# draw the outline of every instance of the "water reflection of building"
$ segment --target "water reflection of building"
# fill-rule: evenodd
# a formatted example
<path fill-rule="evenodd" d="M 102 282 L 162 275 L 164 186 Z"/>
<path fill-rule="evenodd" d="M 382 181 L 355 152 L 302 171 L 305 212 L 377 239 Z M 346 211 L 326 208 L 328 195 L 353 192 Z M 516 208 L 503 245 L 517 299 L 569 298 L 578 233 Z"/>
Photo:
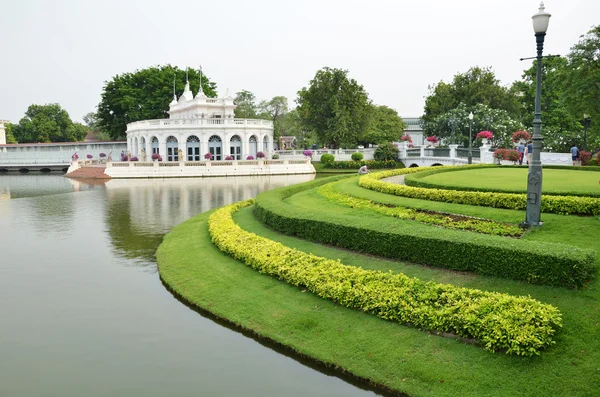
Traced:
<path fill-rule="evenodd" d="M 129 224 L 128 233 L 150 234 L 155 233 L 163 234 L 169 231 L 173 224 L 182 222 L 201 212 L 239 201 L 255 197 L 261 192 L 275 188 L 312 180 L 315 175 L 290 175 L 216 178 L 162 179 L 127 180 L 115 179 L 106 182 L 106 186 L 109 206 L 118 207 L 115 211 L 122 211 L 124 206 L 128 206 L 127 213 L 120 218 Z M 112 233 L 117 232 L 122 229 L 116 225 Z"/>
<path fill-rule="evenodd" d="M 9 200 L 11 197 L 10 192 L 10 188 L 8 187 L 0 187 L 0 201 L 5 200 Z"/>

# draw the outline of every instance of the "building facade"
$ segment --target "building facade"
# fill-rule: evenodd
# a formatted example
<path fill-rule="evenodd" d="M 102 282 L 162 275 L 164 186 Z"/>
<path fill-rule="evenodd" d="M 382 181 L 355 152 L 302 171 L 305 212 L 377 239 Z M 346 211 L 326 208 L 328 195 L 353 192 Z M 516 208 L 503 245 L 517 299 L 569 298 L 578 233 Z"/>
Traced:
<path fill-rule="evenodd" d="M 194 97 L 187 81 L 183 94 L 177 99 L 174 93 L 169 112 L 169 119 L 147 120 L 127 124 L 127 148 L 131 155 L 142 161 L 150 160 L 153 154 L 159 154 L 162 159 L 167 162 L 204 160 L 209 152 L 212 156 L 212 160 L 246 160 L 251 156 L 256 159 L 258 152 L 263 152 L 268 159 L 273 152 L 273 122 L 268 120 L 252 119 L 234 119 L 234 98 L 229 95 L 218 98 L 210 98 L 205 95 L 200 87 L 198 94 Z"/>

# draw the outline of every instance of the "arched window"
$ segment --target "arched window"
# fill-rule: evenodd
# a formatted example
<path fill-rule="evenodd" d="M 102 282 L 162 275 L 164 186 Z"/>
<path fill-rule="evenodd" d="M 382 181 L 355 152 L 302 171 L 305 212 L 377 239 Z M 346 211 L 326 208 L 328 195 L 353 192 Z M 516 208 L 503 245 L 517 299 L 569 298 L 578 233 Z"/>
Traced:
<path fill-rule="evenodd" d="M 215 135 L 214 135 L 209 138 L 209 152 L 213 155 L 213 159 L 216 160 L 222 160 L 222 142 L 220 137 Z"/>
<path fill-rule="evenodd" d="M 167 139 L 167 161 L 178 161 L 178 142 L 176 138 L 170 135 Z"/>
<path fill-rule="evenodd" d="M 253 156 L 255 158 L 258 151 L 258 147 L 256 135 L 255 137 L 254 135 L 250 137 L 249 142 L 249 154 Z"/>
<path fill-rule="evenodd" d="M 187 160 L 190 161 L 199 161 L 200 159 L 200 141 L 198 137 L 193 135 L 187 138 Z"/>
<path fill-rule="evenodd" d="M 241 148 L 242 150 L 241 140 L 239 136 L 235 135 L 231 137 L 230 142 L 230 155 L 232 155 L 233 156 L 235 160 L 241 160 Z"/>
<path fill-rule="evenodd" d="M 151 143 L 152 141 L 152 154 L 158 154 L 159 152 L 159 143 L 157 137 L 153 137 Z"/>

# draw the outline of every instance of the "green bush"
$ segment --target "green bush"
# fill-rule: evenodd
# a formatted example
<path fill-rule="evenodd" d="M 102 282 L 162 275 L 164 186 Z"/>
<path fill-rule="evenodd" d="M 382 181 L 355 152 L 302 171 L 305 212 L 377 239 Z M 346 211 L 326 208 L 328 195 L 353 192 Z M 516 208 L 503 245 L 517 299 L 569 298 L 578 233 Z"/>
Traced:
<path fill-rule="evenodd" d="M 363 159 L 364 157 L 363 153 L 361 152 L 356 152 L 351 155 L 351 159 L 354 161 L 359 161 Z"/>
<path fill-rule="evenodd" d="M 517 297 L 495 292 L 489 292 L 423 281 L 400 274 L 368 270 L 357 267 L 343 265 L 340 261 L 320 257 L 302 252 L 273 241 L 242 230 L 232 219 L 232 213 L 252 203 L 248 200 L 218 209 L 209 217 L 208 226 L 212 241 L 220 250 L 264 274 L 278 278 L 292 285 L 302 287 L 321 297 L 351 308 L 374 314 L 384 319 L 427 329 L 451 333 L 478 340 L 484 348 L 490 351 L 505 350 L 507 354 L 528 356 L 539 354 L 540 350 L 554 344 L 553 338 L 558 328 L 562 326 L 561 313 L 554 307 L 528 297 Z"/>
<path fill-rule="evenodd" d="M 336 169 L 358 169 L 364 165 L 368 165 L 370 169 L 395 168 L 399 165 L 403 166 L 402 162 L 398 162 L 391 160 L 386 160 L 382 161 L 374 160 L 362 160 L 360 161 L 336 161 L 329 163 L 325 163 L 325 168 Z"/>
<path fill-rule="evenodd" d="M 279 155 L 278 153 L 274 153 L 272 156 L 272 159 L 279 159 Z"/>
<path fill-rule="evenodd" d="M 322 163 L 327 167 L 327 165 L 333 163 L 335 159 L 334 155 L 326 153 L 321 156 L 320 161 Z"/>
<path fill-rule="evenodd" d="M 596 270 L 593 265 L 594 255 L 593 251 L 562 244 L 522 240 L 435 228 L 409 221 L 363 218 L 359 220 L 352 217 L 319 213 L 301 214 L 282 200 L 298 192 L 327 183 L 331 179 L 322 179 L 287 188 L 277 189 L 260 194 L 257 198 L 254 211 L 258 219 L 280 232 L 301 237 L 313 241 L 389 258 L 462 271 L 469 271 L 486 275 L 525 281 L 532 283 L 564 286 L 579 288 L 593 276 Z M 388 174 L 393 172 L 385 171 L 377 174 Z"/>
<path fill-rule="evenodd" d="M 393 144 L 392 142 L 380 143 L 374 153 L 374 159 L 381 161 L 390 160 L 397 161 L 398 157 L 398 147 Z"/>

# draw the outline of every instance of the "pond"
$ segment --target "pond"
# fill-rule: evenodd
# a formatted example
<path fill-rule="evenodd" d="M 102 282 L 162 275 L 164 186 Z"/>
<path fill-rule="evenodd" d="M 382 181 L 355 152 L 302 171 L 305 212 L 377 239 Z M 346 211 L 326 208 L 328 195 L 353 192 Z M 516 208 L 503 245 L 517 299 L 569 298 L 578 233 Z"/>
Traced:
<path fill-rule="evenodd" d="M 305 363 L 301 362 L 195 312 L 173 297 L 159 281 L 154 252 L 165 234 L 175 225 L 209 209 L 252 197 L 265 190 L 311 180 L 314 175 L 226 178 L 147 180 L 76 181 L 57 175 L 31 175 L 0 175 L 0 396 L 12 397 L 53 396 L 262 396 L 369 396 L 380 395 Z"/>

